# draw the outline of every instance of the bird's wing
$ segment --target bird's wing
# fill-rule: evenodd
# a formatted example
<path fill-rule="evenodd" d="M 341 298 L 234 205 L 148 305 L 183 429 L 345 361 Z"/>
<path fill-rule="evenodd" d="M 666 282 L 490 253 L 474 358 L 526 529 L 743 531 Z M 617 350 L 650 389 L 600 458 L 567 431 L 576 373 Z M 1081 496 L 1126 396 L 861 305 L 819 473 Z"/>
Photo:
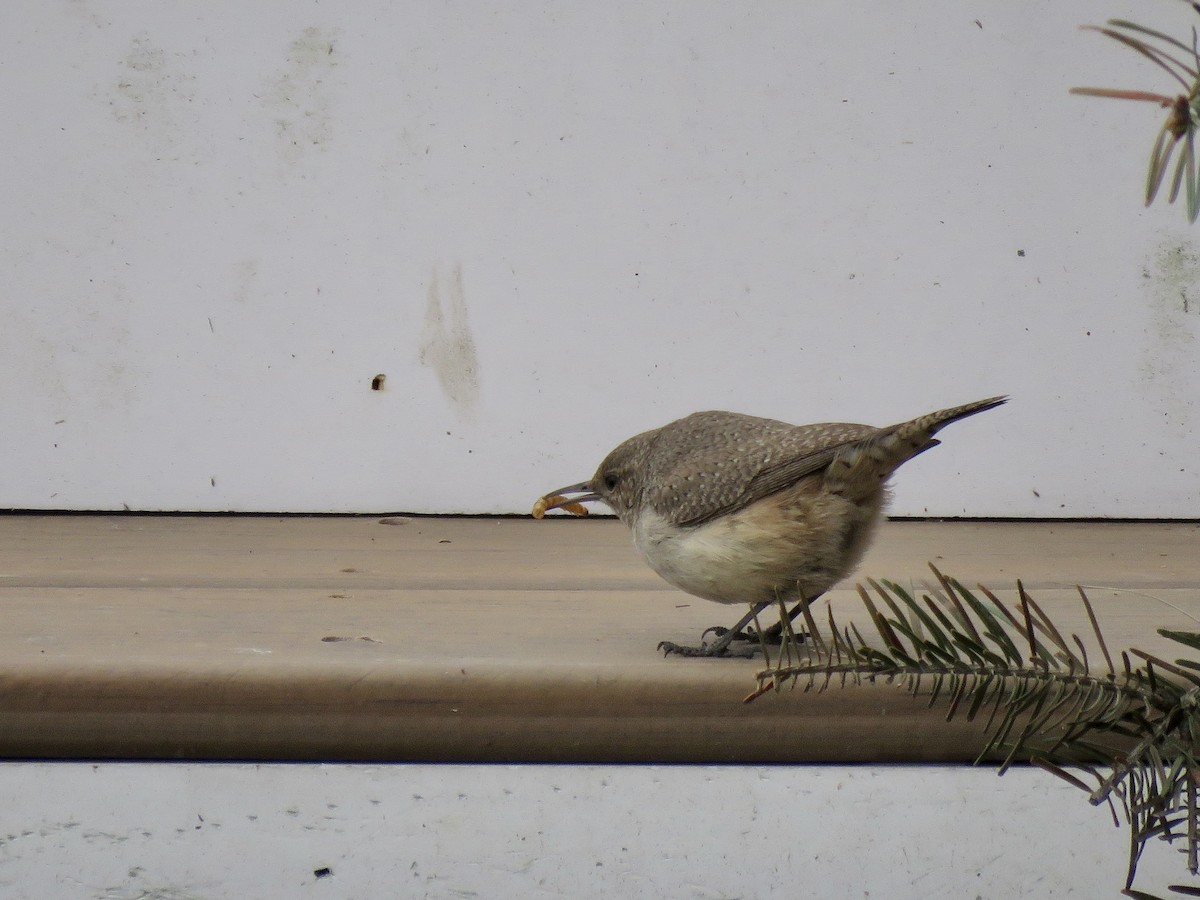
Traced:
<path fill-rule="evenodd" d="M 791 486 L 803 478 L 825 469 L 843 447 L 872 438 L 880 430 L 871 426 L 843 423 L 795 426 L 773 420 L 713 411 L 695 414 L 665 427 L 678 430 L 671 440 L 660 442 L 647 499 L 656 510 L 681 527 L 699 525 Z M 662 453 L 664 443 L 678 450 Z"/>
<path fill-rule="evenodd" d="M 746 504 L 791 487 L 803 478 L 826 469 L 839 454 L 854 446 L 866 445 L 880 434 L 880 429 L 869 426 L 836 423 L 828 425 L 804 426 L 803 428 L 823 429 L 824 437 L 819 448 L 801 451 L 797 454 L 764 465 L 748 483 L 743 496 Z"/>

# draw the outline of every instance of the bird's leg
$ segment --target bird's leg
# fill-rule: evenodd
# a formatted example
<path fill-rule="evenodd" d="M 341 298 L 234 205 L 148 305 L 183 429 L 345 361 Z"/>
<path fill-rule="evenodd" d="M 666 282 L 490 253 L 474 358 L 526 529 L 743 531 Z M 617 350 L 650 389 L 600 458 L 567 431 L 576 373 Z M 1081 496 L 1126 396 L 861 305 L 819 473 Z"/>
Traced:
<path fill-rule="evenodd" d="M 731 650 L 730 645 L 736 638 L 747 639 L 744 629 L 757 615 L 769 606 L 771 602 L 762 602 L 752 605 L 748 613 L 732 628 L 709 628 L 702 635 L 702 639 L 711 632 L 717 634 L 717 638 L 711 643 L 703 643 L 698 647 L 683 646 L 667 641 L 660 642 L 658 648 L 666 655 L 674 654 L 689 657 L 730 657 L 751 658 L 762 649 L 756 644 Z"/>
<path fill-rule="evenodd" d="M 781 644 L 784 627 L 784 622 L 782 618 L 760 635 L 752 633 L 749 638 L 759 637 L 769 644 L 776 645 Z M 806 605 L 810 605 L 821 596 L 823 592 L 809 599 L 803 599 L 794 604 L 786 614 L 786 619 L 788 623 L 794 622 L 797 616 L 801 614 Z M 800 631 L 794 635 L 799 642 L 803 643 L 805 636 L 804 632 Z"/>
<path fill-rule="evenodd" d="M 744 628 L 749 624 L 749 620 L 745 619 L 732 629 L 727 629 L 721 626 L 712 626 L 702 634 L 702 638 L 711 632 L 720 638 L 730 631 L 734 631 L 731 640 L 764 641 L 770 645 L 778 645 L 782 643 L 783 625 L 782 618 L 768 629 L 761 631 Z M 805 605 L 810 604 L 822 595 L 817 593 L 811 600 L 802 600 L 793 605 L 786 613 L 788 623 L 794 622 L 797 616 L 801 614 Z M 796 634 L 798 641 L 803 642 L 805 636 L 803 632 Z"/>
<path fill-rule="evenodd" d="M 702 632 L 702 640 L 711 633 L 718 638 L 711 644 L 703 644 L 699 647 L 687 647 L 664 641 L 657 646 L 667 655 L 674 654 L 685 656 L 734 656 L 742 658 L 750 658 L 760 652 L 762 644 L 781 645 L 784 628 L 783 618 L 766 630 L 749 629 L 750 622 L 771 603 L 764 602 L 753 606 L 750 611 L 733 627 L 713 626 Z M 786 621 L 790 624 L 801 614 L 805 606 L 812 603 L 823 594 L 818 593 L 813 598 L 799 601 L 786 611 Z M 753 642 L 751 646 L 729 650 L 730 644 L 734 641 Z M 803 643 L 805 636 L 804 632 L 794 633 L 797 642 Z"/>

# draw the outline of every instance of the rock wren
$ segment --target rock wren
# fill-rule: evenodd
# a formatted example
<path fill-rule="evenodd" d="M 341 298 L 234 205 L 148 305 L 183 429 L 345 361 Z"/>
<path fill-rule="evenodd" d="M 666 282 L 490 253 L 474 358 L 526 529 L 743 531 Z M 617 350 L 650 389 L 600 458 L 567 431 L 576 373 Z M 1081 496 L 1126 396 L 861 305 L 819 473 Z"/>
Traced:
<path fill-rule="evenodd" d="M 535 518 L 555 507 L 583 514 L 582 502 L 603 501 L 631 530 L 636 549 L 662 578 L 686 592 L 718 603 L 750 603 L 751 610 L 733 629 L 710 629 L 720 635 L 711 644 L 690 648 L 663 641 L 658 648 L 687 656 L 751 655 L 756 646 L 735 655 L 728 646 L 755 616 L 772 603 L 794 603 L 790 618 L 854 569 L 867 548 L 888 498 L 886 481 L 898 466 L 940 443 L 932 437 L 948 423 L 1003 405 L 1008 397 L 998 396 L 934 412 L 884 428 L 845 423 L 801 425 L 723 411 L 699 412 L 628 439 L 607 455 L 590 480 L 549 492 L 534 505 Z"/>

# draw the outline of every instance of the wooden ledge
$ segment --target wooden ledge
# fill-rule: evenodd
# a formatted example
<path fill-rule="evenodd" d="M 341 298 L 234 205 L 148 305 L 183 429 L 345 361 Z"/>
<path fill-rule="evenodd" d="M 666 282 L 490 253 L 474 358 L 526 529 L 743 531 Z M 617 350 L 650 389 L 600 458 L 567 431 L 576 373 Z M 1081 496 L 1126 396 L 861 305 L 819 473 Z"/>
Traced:
<path fill-rule="evenodd" d="M 625 762 L 959 761 L 972 759 L 982 743 L 978 726 L 960 721 L 949 725 L 896 687 L 876 686 L 809 694 L 786 691 L 743 705 L 761 661 L 663 659 L 654 649 L 660 639 L 691 642 L 709 625 L 732 622 L 742 611 L 698 600 L 671 589 L 642 565 L 616 521 L 424 518 L 311 518 L 10 515 L 0 518 L 0 755 L 10 757 Z M 1111 644 L 1180 655 L 1153 633 L 1158 626 L 1200 630 L 1200 526 L 1190 524 L 950 523 L 899 522 L 886 524 L 859 573 L 921 583 L 929 578 L 926 559 L 963 581 L 1008 592 L 1017 577 L 1068 627 L 1083 627 L 1073 584 L 1087 584 Z M 857 597 L 842 589 L 831 596 L 842 619 L 863 618 Z"/>

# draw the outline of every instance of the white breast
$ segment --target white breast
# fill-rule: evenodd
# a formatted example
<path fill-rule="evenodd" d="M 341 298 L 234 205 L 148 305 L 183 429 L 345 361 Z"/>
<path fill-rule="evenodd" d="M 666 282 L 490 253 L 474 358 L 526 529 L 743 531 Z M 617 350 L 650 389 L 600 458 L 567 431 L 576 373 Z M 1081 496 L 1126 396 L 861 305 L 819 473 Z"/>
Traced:
<path fill-rule="evenodd" d="M 677 528 L 653 510 L 645 509 L 632 525 L 634 544 L 652 568 L 668 582 L 693 595 L 723 603 L 753 603 L 818 595 L 845 576 L 858 562 L 866 548 L 884 502 L 883 490 L 863 504 L 829 494 L 806 497 L 768 497 L 746 508 L 694 527 Z"/>

